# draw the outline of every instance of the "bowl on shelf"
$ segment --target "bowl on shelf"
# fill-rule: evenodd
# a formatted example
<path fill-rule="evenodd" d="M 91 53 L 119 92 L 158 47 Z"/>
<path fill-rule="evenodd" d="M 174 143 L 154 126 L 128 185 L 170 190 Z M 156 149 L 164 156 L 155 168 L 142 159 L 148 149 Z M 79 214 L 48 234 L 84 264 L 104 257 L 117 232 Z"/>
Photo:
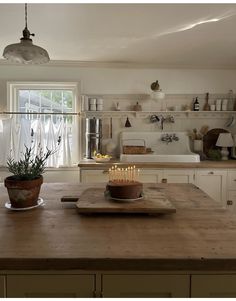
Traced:
<path fill-rule="evenodd" d="M 96 163 L 109 162 L 111 158 L 112 157 L 93 157 L 93 159 L 94 159 Z"/>

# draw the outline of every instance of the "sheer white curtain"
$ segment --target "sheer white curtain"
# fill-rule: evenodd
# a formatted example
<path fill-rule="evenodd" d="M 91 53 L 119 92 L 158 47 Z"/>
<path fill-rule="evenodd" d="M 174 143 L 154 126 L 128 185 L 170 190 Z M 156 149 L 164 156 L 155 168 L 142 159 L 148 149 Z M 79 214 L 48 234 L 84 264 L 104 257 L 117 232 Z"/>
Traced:
<path fill-rule="evenodd" d="M 55 151 L 53 155 L 49 157 L 47 164 L 48 167 L 71 166 L 72 162 L 71 154 L 72 150 L 72 140 L 71 123 L 70 123 L 62 117 L 55 122 L 54 123 L 53 118 L 49 118 L 45 121 L 40 118 L 32 120 L 27 119 L 19 115 L 13 115 L 13 117 L 0 120 L 0 143 L 1 147 L 0 156 L 0 165 L 5 166 L 7 159 L 10 155 L 17 160 L 21 158 L 26 146 L 29 147 L 33 147 L 34 153 L 37 154 L 42 148 L 44 152 L 48 149 Z"/>

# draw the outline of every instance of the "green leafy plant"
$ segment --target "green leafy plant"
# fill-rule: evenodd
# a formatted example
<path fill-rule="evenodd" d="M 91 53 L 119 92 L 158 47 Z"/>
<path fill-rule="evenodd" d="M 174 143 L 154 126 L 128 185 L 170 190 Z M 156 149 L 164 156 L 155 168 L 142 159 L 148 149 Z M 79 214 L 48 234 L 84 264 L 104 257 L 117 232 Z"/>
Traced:
<path fill-rule="evenodd" d="M 39 153 L 40 154 L 34 155 L 32 153 L 34 148 L 25 146 L 25 150 L 23 158 L 18 161 L 11 157 L 7 160 L 7 164 L 8 170 L 12 173 L 13 173 L 15 179 L 20 180 L 31 180 L 35 179 L 39 177 L 44 173 L 46 166 L 46 162 L 49 157 L 56 152 L 48 149 L 45 153 L 44 153 L 41 147 Z"/>

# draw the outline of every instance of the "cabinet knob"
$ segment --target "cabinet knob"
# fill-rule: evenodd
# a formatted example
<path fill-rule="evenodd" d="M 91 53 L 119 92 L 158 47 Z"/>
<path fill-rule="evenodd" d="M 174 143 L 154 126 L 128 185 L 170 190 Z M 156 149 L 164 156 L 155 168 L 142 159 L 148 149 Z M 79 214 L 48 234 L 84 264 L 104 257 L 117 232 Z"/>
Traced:
<path fill-rule="evenodd" d="M 215 173 L 212 171 L 207 173 L 213 175 Z"/>
<path fill-rule="evenodd" d="M 163 178 L 161 182 L 162 183 L 167 183 L 167 179 L 165 178 Z"/>
<path fill-rule="evenodd" d="M 235 181 L 236 181 L 236 179 L 232 180 Z"/>
<path fill-rule="evenodd" d="M 227 200 L 227 205 L 233 205 L 233 201 L 231 200 Z"/>
<path fill-rule="evenodd" d="M 103 170 L 103 174 L 106 174 L 110 171 L 107 170 Z"/>

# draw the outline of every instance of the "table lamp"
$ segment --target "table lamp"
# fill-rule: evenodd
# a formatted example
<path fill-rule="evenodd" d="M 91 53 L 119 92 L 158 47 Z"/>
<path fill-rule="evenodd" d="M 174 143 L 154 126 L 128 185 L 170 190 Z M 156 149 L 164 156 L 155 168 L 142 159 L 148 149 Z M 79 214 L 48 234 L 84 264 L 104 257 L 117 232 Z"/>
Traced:
<path fill-rule="evenodd" d="M 221 159 L 224 160 L 228 160 L 228 158 L 229 152 L 227 148 L 230 147 L 234 146 L 234 141 L 233 143 L 232 135 L 229 133 L 220 133 L 217 140 L 216 145 L 217 146 L 222 147 L 221 152 Z"/>

